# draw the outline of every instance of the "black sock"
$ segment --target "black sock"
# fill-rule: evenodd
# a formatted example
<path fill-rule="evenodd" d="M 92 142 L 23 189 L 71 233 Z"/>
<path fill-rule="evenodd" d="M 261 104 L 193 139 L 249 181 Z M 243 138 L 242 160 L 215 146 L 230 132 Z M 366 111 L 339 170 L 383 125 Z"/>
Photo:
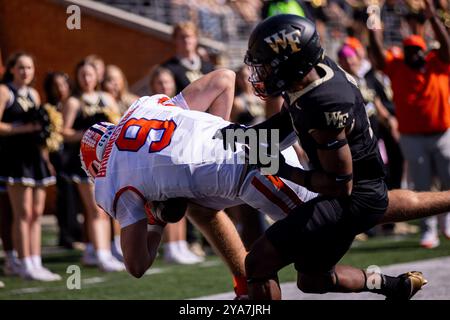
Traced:
<path fill-rule="evenodd" d="M 364 270 L 362 270 L 365 277 L 365 288 L 361 291 L 367 291 L 388 296 L 394 295 L 396 291 L 398 291 L 399 284 L 402 280 L 400 278 L 379 274 L 374 273 L 368 276 L 367 275 Z"/>

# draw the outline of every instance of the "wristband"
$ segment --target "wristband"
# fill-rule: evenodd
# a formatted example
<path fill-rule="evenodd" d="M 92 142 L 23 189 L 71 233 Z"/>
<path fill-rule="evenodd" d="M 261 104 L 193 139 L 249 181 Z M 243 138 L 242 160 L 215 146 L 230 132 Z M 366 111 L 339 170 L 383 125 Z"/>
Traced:
<path fill-rule="evenodd" d="M 155 232 L 159 234 L 159 235 L 163 235 L 162 234 L 164 227 L 160 225 L 155 225 L 147 224 L 147 232 Z"/>

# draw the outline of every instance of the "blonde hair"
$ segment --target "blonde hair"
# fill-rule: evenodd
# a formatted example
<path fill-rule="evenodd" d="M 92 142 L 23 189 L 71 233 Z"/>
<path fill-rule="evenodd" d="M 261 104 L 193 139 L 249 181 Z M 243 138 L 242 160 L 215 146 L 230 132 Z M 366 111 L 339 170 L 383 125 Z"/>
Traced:
<path fill-rule="evenodd" d="M 196 25 L 191 21 L 185 21 L 176 24 L 173 29 L 172 36 L 172 38 L 176 38 L 176 37 L 180 32 L 185 31 L 192 31 L 198 38 L 198 29 Z"/>

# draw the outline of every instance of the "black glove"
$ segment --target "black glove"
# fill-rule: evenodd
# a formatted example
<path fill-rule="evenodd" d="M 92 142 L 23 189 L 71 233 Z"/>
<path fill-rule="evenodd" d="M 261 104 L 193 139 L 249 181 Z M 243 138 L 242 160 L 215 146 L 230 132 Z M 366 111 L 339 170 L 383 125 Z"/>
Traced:
<path fill-rule="evenodd" d="M 160 220 L 166 223 L 175 223 L 181 220 L 184 216 L 187 208 L 188 200 L 184 198 L 171 198 L 165 201 L 153 201 L 153 207 L 155 212 L 155 216 Z"/>
<path fill-rule="evenodd" d="M 269 157 L 270 159 L 269 163 L 262 163 L 259 153 L 255 155 L 251 156 L 252 151 L 249 146 L 245 145 L 244 144 L 243 148 L 245 152 L 245 161 L 250 167 L 259 169 L 269 167 L 271 166 L 271 162 L 278 161 L 278 171 L 274 174 L 280 177 L 284 178 L 289 179 L 290 176 L 294 168 L 286 163 L 285 158 L 280 151 L 274 155 L 269 154 L 271 153 L 266 153 L 266 157 Z M 254 151 L 259 152 L 259 150 Z M 264 150 L 267 151 L 267 149 Z"/>
<path fill-rule="evenodd" d="M 229 139 L 232 141 L 228 141 L 227 136 L 227 130 L 232 130 L 234 131 L 238 129 L 242 129 L 244 132 L 250 128 L 250 127 L 245 126 L 237 123 L 231 123 L 231 124 L 218 130 L 217 131 L 213 137 L 213 139 L 221 139 L 223 142 L 223 148 L 226 150 L 231 149 L 234 153 L 236 150 L 236 145 L 237 139 L 236 135 L 233 134 L 233 139 Z"/>

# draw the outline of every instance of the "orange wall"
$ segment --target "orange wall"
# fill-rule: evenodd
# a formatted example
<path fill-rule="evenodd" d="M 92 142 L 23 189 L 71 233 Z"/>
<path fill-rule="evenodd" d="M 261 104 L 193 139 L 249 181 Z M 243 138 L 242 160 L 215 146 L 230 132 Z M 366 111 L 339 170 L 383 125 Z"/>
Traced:
<path fill-rule="evenodd" d="M 66 25 L 66 20 L 69 15 L 66 12 L 66 7 L 49 0 L 0 0 L 0 47 L 4 61 L 12 53 L 19 50 L 24 50 L 34 55 L 37 69 L 36 80 L 36 87 L 42 95 L 42 82 L 47 71 L 66 71 L 72 78 L 75 64 L 84 57 L 94 53 L 100 55 L 107 64 L 115 64 L 122 68 L 131 84 L 143 77 L 153 64 L 162 62 L 174 53 L 170 43 L 142 32 L 138 31 L 91 16 L 81 10 L 81 30 L 67 30 Z"/>

